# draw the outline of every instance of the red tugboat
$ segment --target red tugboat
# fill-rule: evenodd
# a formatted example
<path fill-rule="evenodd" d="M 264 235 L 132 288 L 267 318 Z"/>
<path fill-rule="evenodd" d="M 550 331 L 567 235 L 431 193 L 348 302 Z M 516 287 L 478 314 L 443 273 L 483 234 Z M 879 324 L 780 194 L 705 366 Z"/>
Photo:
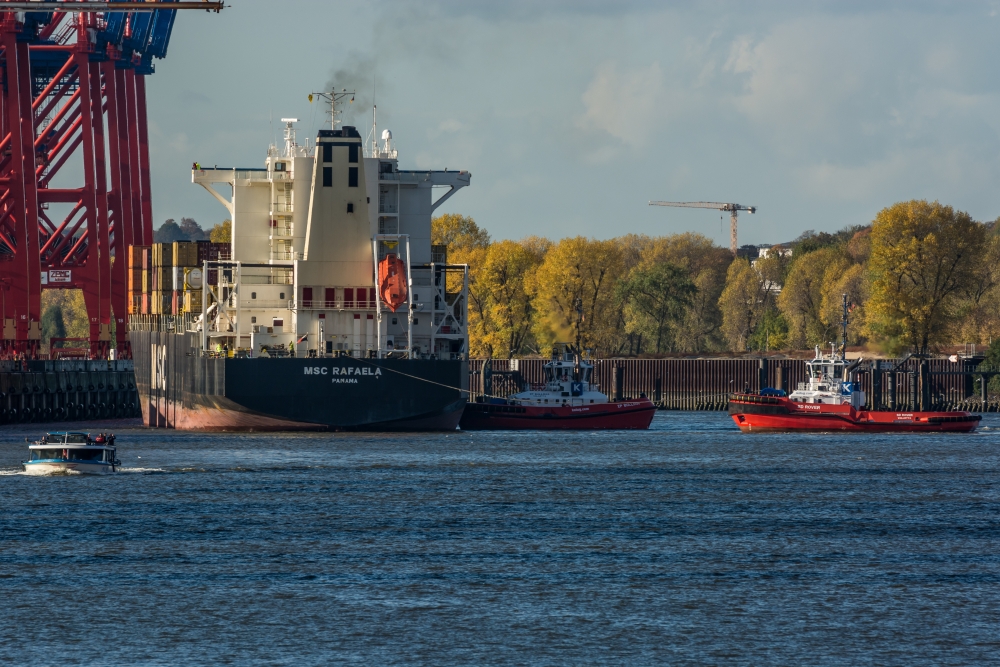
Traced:
<path fill-rule="evenodd" d="M 783 392 L 772 389 L 763 389 L 760 394 L 735 394 L 730 397 L 729 413 L 742 432 L 804 431 L 911 432 L 970 432 L 976 429 L 981 417 L 966 411 L 893 411 L 864 409 L 866 395 L 858 389 L 857 384 L 848 380 L 850 373 L 861 360 L 848 365 L 843 352 L 846 348 L 847 304 L 845 295 L 844 320 L 844 346 L 839 356 L 834 350 L 829 356 L 822 355 L 817 345 L 815 358 L 807 363 L 808 382 L 799 383 L 798 389 L 786 397 Z"/>
<path fill-rule="evenodd" d="M 460 422 L 461 430 L 553 430 L 648 429 L 657 408 L 645 395 L 635 400 L 611 401 L 591 384 L 594 366 L 576 354 L 564 351 L 554 354 L 552 360 L 544 365 L 545 383 L 542 388 L 514 394 L 506 399 L 492 399 L 488 402 L 467 404 Z"/>

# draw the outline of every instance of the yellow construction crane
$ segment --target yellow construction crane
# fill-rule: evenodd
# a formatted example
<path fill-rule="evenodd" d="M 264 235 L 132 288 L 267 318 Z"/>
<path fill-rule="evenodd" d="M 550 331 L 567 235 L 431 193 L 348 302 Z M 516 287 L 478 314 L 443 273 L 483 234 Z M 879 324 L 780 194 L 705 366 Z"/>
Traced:
<path fill-rule="evenodd" d="M 723 211 L 729 211 L 731 214 L 731 251 L 735 257 L 738 248 L 737 237 L 737 220 L 739 211 L 747 211 L 752 214 L 756 212 L 756 207 L 730 203 L 706 202 L 682 202 L 650 201 L 648 205 L 655 206 L 660 206 L 713 209 Z"/>

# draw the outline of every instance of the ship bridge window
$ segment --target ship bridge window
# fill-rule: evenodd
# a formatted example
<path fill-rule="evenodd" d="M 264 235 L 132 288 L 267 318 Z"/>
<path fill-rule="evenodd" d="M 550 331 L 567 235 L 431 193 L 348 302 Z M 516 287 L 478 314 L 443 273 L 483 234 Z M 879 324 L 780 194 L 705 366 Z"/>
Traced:
<path fill-rule="evenodd" d="M 347 213 L 353 213 L 354 211 L 354 205 L 352 202 L 348 202 L 350 203 L 347 203 Z"/>
<path fill-rule="evenodd" d="M 322 162 L 327 163 L 332 162 L 332 144 L 322 144 Z"/>
<path fill-rule="evenodd" d="M 350 144 L 348 148 L 349 148 L 349 163 L 358 163 L 359 159 L 359 144 Z"/>
<path fill-rule="evenodd" d="M 358 187 L 358 175 L 359 167 L 349 167 L 349 180 L 348 187 Z"/>
<path fill-rule="evenodd" d="M 332 187 L 333 173 L 332 167 L 323 167 L 323 187 Z"/>
<path fill-rule="evenodd" d="M 281 172 L 285 171 L 285 163 L 283 162 L 276 162 L 274 168 L 275 171 Z"/>

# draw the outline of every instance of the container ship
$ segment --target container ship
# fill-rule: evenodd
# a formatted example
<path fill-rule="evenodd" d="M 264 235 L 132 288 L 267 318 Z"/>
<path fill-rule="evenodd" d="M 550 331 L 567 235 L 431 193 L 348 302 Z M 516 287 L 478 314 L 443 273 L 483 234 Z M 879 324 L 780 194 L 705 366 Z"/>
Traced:
<path fill-rule="evenodd" d="M 269 147 L 263 168 L 192 167 L 192 182 L 202 186 L 227 210 L 231 225 L 231 243 L 160 244 L 130 252 L 130 281 L 143 291 L 131 295 L 130 337 L 143 420 L 149 426 L 206 430 L 455 430 L 468 397 L 467 266 L 447 263 L 447 246 L 431 246 L 431 217 L 437 208 L 472 179 L 466 170 L 401 170 L 390 130 L 377 135 L 374 117 L 369 141 L 353 126 L 340 126 L 337 107 L 345 92 L 323 93 L 331 105 L 332 128 L 319 130 L 314 143 L 297 144 L 294 119 L 284 119 L 284 145 Z"/>

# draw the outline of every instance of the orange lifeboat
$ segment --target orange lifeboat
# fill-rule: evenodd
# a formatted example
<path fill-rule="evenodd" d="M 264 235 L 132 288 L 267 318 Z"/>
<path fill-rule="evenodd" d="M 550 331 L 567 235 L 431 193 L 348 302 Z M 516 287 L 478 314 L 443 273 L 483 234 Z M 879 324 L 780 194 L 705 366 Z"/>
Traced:
<path fill-rule="evenodd" d="M 389 254 L 379 262 L 379 292 L 383 302 L 387 304 L 390 310 L 394 312 L 407 301 L 407 290 L 405 264 L 396 254 Z"/>

